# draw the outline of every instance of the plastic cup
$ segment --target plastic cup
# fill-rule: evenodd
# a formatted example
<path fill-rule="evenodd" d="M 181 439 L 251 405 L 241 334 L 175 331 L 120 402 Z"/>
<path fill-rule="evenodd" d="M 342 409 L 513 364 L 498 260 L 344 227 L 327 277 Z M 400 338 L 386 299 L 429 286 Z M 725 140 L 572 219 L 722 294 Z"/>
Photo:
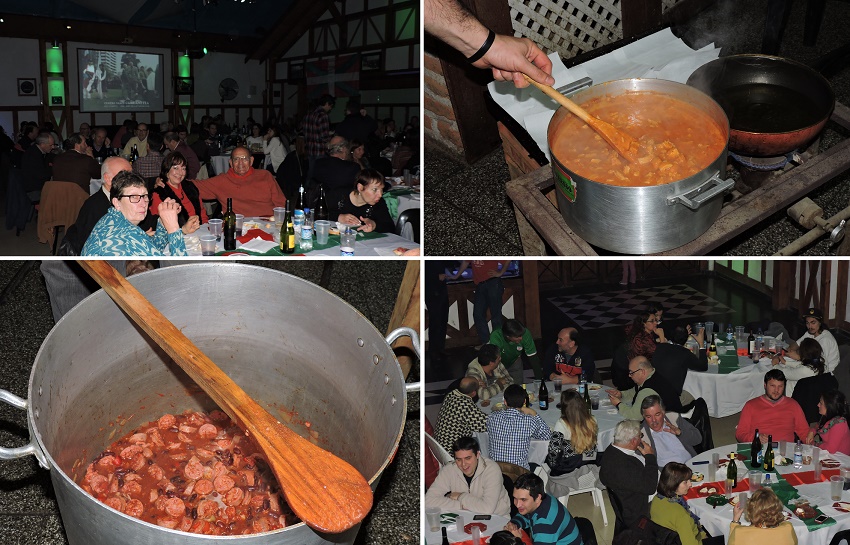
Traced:
<path fill-rule="evenodd" d="M 600 399 L 598 395 L 599 394 L 592 394 L 590 398 L 591 400 L 591 404 L 592 410 L 597 410 L 599 409 Z"/>
<path fill-rule="evenodd" d="M 709 339 L 711 334 L 713 334 L 714 330 L 714 322 L 708 321 L 705 322 L 706 337 L 707 341 Z"/>
<path fill-rule="evenodd" d="M 440 509 L 436 508 L 430 507 L 425 509 L 426 518 L 429 526 L 429 531 L 434 532 L 440 532 Z"/>
<path fill-rule="evenodd" d="M 713 464 L 709 464 L 708 471 L 708 482 L 714 482 L 716 479 L 716 473 L 717 467 Z"/>
<path fill-rule="evenodd" d="M 788 457 L 787 450 L 788 442 L 786 441 L 780 441 L 779 444 L 779 453 L 784 457 Z"/>
<path fill-rule="evenodd" d="M 210 219 L 208 225 L 210 233 L 216 237 L 216 241 L 219 241 L 221 239 L 223 224 L 223 219 Z"/>
<path fill-rule="evenodd" d="M 340 232 L 340 255 L 348 257 L 354 256 L 355 252 L 355 244 L 357 233 L 357 231 L 349 230 L 345 232 Z"/>
<path fill-rule="evenodd" d="M 850 489 L 850 469 L 844 468 L 843 467 L 840 471 L 841 476 L 844 478 L 844 490 L 846 490 Z"/>
<path fill-rule="evenodd" d="M 716 351 L 718 356 L 722 356 L 726 354 L 727 350 L 727 346 L 723 344 L 717 344 L 716 347 Z"/>
<path fill-rule="evenodd" d="M 705 324 L 700 322 L 698 322 L 694 324 L 693 330 L 692 330 L 694 335 L 698 335 L 700 331 L 705 329 Z"/>
<path fill-rule="evenodd" d="M 761 488 L 763 482 L 764 474 L 759 472 L 750 472 L 749 477 L 749 488 L 750 492 L 754 492 L 760 488 Z"/>
<path fill-rule="evenodd" d="M 327 220 L 316 220 L 314 224 L 316 235 L 316 240 L 317 244 L 323 245 L 328 243 L 329 233 L 331 222 Z"/>
<path fill-rule="evenodd" d="M 479 528 L 476 526 L 472 528 L 472 545 L 479 545 L 481 544 L 480 537 L 480 532 Z"/>
<path fill-rule="evenodd" d="M 202 255 L 207 256 L 211 256 L 215 255 L 216 245 L 216 237 L 213 235 L 200 235 L 199 239 L 201 247 Z"/>
<path fill-rule="evenodd" d="M 821 476 L 821 465 L 819 459 L 820 453 L 820 449 L 816 447 L 812 447 L 812 463 L 814 467 L 814 476 L 816 480 L 819 480 Z"/>
<path fill-rule="evenodd" d="M 409 187 L 411 185 L 412 177 L 411 173 L 408 169 L 404 169 L 403 173 L 404 181 L 405 185 Z"/>
<path fill-rule="evenodd" d="M 273 209 L 274 215 L 274 219 L 276 223 L 284 223 L 286 210 L 284 207 L 276 207 Z"/>
<path fill-rule="evenodd" d="M 235 214 L 236 220 L 236 229 L 237 233 L 242 234 L 244 219 L 244 215 L 242 214 Z"/>
<path fill-rule="evenodd" d="M 555 378 L 554 380 L 553 378 L 554 392 L 557 393 L 561 393 L 562 389 L 562 379 L 560 378 Z"/>
<path fill-rule="evenodd" d="M 844 478 L 839 475 L 835 475 L 830 477 L 830 488 L 831 498 L 833 501 L 837 501 L 841 500 L 842 493 L 844 484 Z"/>
<path fill-rule="evenodd" d="M 746 492 L 741 492 L 738 497 L 739 501 L 739 504 L 742 509 L 745 509 L 747 503 L 748 497 Z"/>

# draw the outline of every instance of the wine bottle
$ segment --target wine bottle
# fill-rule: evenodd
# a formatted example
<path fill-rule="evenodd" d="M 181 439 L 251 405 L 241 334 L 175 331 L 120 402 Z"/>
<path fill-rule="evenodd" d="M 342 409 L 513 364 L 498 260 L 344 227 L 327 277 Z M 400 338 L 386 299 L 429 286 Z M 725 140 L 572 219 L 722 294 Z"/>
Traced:
<path fill-rule="evenodd" d="M 772 435 L 769 435 L 767 445 L 763 459 L 763 469 L 766 471 L 774 471 L 774 454 L 772 444 Z"/>
<path fill-rule="evenodd" d="M 748 349 L 747 349 L 749 357 L 753 358 L 753 353 L 755 350 L 755 337 L 753 334 L 752 328 L 751 330 L 747 340 L 748 344 Z"/>
<path fill-rule="evenodd" d="M 716 356 L 716 343 L 714 334 L 712 334 L 711 341 L 709 346 L 708 357 L 712 357 Z"/>
<path fill-rule="evenodd" d="M 328 220 L 329 216 L 323 185 L 320 185 L 319 196 L 316 204 L 315 213 L 315 220 Z"/>
<path fill-rule="evenodd" d="M 541 380 L 540 388 L 538 393 L 539 397 L 539 406 L 540 410 L 548 410 L 548 391 L 545 380 Z"/>
<path fill-rule="evenodd" d="M 761 445 L 759 432 L 756 428 L 754 438 L 751 445 L 751 466 L 755 469 L 761 467 L 761 463 L 759 459 L 759 456 L 761 452 Z"/>
<path fill-rule="evenodd" d="M 735 453 L 730 453 L 729 458 L 729 462 L 727 470 L 726 486 L 726 490 L 727 496 L 737 485 L 737 466 L 735 460 Z"/>
<path fill-rule="evenodd" d="M 293 210 L 303 210 L 305 206 L 305 189 L 302 181 L 298 191 L 298 195 L 296 196 L 295 203 Z"/>
<path fill-rule="evenodd" d="M 584 372 L 582 371 L 581 380 L 584 384 L 583 398 L 588 410 L 588 413 L 592 413 L 592 406 L 590 397 L 589 392 L 590 388 L 586 381 Z"/>
<path fill-rule="evenodd" d="M 450 545 L 450 543 L 447 536 L 447 530 L 445 526 L 441 527 L 442 536 L 442 540 L 441 545 Z"/>
<path fill-rule="evenodd" d="M 293 254 L 295 250 L 295 235 L 294 224 L 292 214 L 292 210 L 289 203 L 287 203 L 284 221 L 281 226 L 280 247 L 281 252 L 285 254 Z"/>
<path fill-rule="evenodd" d="M 236 249 L 236 216 L 232 209 L 232 198 L 227 198 L 227 210 L 223 217 L 223 224 L 224 246 L 225 251 L 232 251 Z"/>

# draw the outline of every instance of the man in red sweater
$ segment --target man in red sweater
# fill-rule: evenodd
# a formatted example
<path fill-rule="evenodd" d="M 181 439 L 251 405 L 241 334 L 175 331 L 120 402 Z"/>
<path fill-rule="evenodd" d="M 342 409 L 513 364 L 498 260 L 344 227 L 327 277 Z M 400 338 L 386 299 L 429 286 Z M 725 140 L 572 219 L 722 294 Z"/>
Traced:
<path fill-rule="evenodd" d="M 250 165 L 253 158 L 250 151 L 243 147 L 237 147 L 231 152 L 230 164 L 231 168 L 225 173 L 206 180 L 196 181 L 202 199 L 216 199 L 224 206 L 228 197 L 233 199 L 233 211 L 248 217 L 268 216 L 272 214 L 274 207 L 285 207 L 286 199 L 275 179 L 268 170 L 256 170 Z"/>
<path fill-rule="evenodd" d="M 765 374 L 764 381 L 765 394 L 750 400 L 744 405 L 736 432 L 736 441 L 744 443 L 750 443 L 754 437 L 755 429 L 759 429 L 762 443 L 766 443 L 769 435 L 773 436 L 773 441 L 783 441 L 794 442 L 795 432 L 801 440 L 805 440 L 809 427 L 803 412 L 798 402 L 784 395 L 786 380 L 783 371 L 776 369 L 772 369 Z"/>

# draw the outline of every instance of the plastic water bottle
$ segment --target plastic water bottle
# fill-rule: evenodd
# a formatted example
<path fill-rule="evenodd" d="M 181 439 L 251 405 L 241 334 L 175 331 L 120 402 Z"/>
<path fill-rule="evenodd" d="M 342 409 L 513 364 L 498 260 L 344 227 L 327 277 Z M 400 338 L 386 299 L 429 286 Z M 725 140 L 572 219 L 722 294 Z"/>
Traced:
<path fill-rule="evenodd" d="M 731 342 L 734 338 L 734 329 L 731 323 L 727 326 L 726 331 L 726 339 Z"/>
<path fill-rule="evenodd" d="M 765 474 L 765 478 L 763 482 L 763 487 L 768 487 L 771 485 L 770 478 L 771 474 L 772 473 L 768 472 Z"/>
<path fill-rule="evenodd" d="M 305 222 L 302 227 L 301 232 L 300 245 L 300 249 L 305 252 L 313 249 L 313 226 L 309 222 Z"/>
<path fill-rule="evenodd" d="M 304 211 L 296 209 L 293 213 L 293 222 L 296 240 L 296 244 L 300 244 L 300 240 L 301 236 L 302 228 L 304 224 Z"/>
<path fill-rule="evenodd" d="M 796 443 L 794 450 L 794 469 L 801 469 L 803 465 L 802 460 L 802 449 L 801 442 L 798 440 Z"/>
<path fill-rule="evenodd" d="M 758 347 L 759 352 L 763 349 L 764 345 L 764 336 L 763 332 L 761 328 L 759 328 L 757 334 L 756 339 L 756 343 Z"/>

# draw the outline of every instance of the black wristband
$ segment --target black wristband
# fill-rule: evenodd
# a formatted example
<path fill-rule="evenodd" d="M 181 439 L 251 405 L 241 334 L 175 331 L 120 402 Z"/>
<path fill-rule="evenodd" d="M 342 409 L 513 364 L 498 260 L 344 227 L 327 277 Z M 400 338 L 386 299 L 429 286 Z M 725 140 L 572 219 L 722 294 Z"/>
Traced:
<path fill-rule="evenodd" d="M 488 52 L 493 43 L 495 39 L 496 33 L 492 30 L 490 30 L 488 36 L 482 46 L 470 57 L 466 60 L 471 64 L 476 62 L 480 59 Z"/>

